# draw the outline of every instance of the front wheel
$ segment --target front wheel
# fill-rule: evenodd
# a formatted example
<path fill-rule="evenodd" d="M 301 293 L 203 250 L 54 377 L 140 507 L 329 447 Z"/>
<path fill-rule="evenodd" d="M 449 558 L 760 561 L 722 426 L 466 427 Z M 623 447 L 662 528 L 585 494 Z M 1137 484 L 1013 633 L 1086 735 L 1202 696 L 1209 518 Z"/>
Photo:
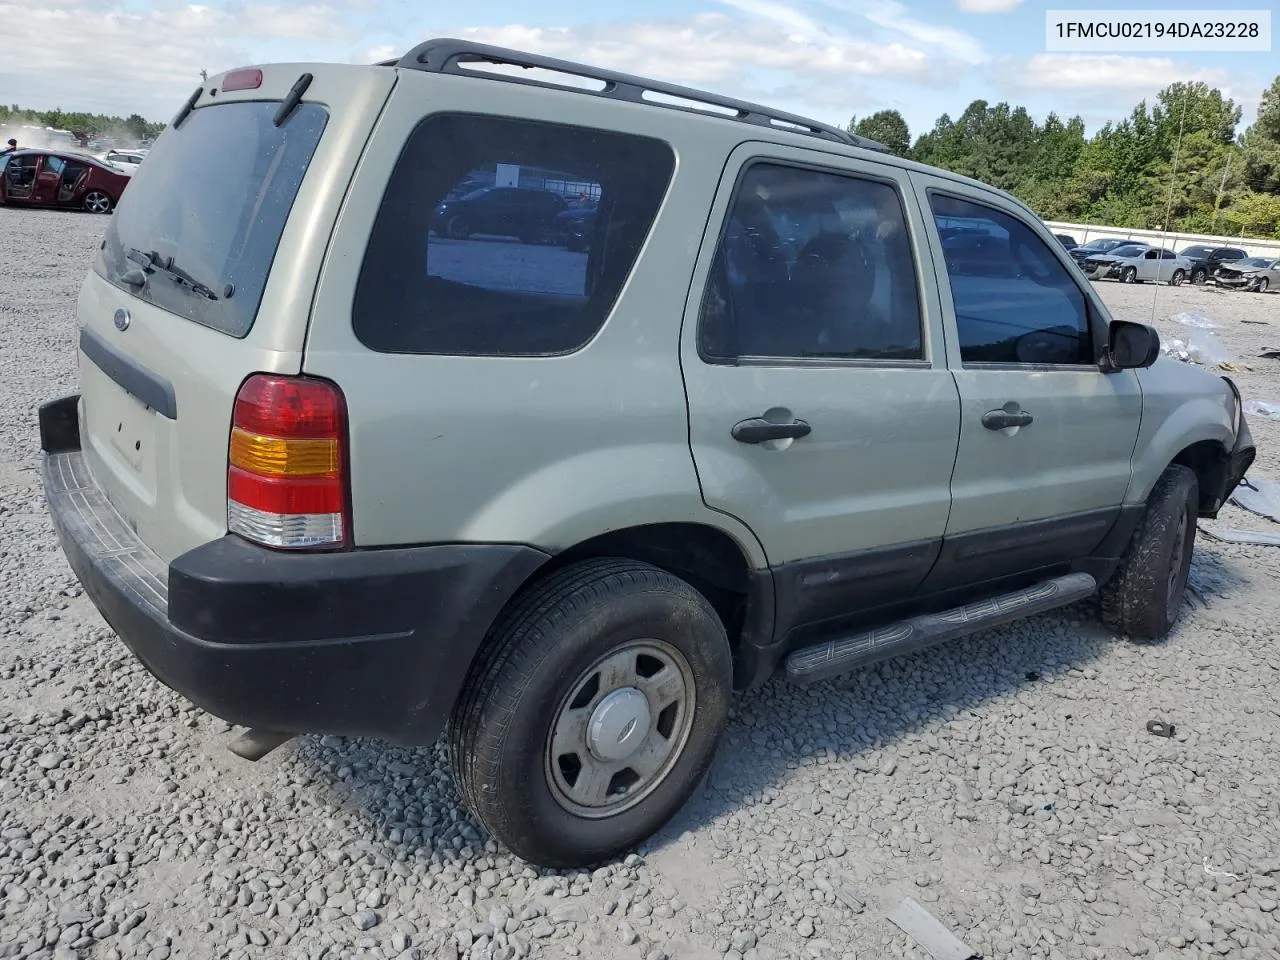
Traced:
<path fill-rule="evenodd" d="M 1269 286 L 1269 279 L 1264 277 L 1259 279 L 1255 288 L 1258 293 L 1267 293 Z"/>
<path fill-rule="evenodd" d="M 1206 281 L 1207 275 L 1207 270 L 1203 268 L 1197 268 L 1192 271 L 1191 278 L 1191 282 L 1196 285 L 1201 285 Z"/>
<path fill-rule="evenodd" d="M 1166 469 L 1148 497 L 1146 509 L 1117 572 L 1100 592 L 1102 619 L 1111 629 L 1139 640 L 1158 640 L 1173 628 L 1184 600 L 1196 533 L 1199 495 L 1197 477 L 1188 467 L 1175 464 Z"/>
<path fill-rule="evenodd" d="M 1176 269 L 1169 281 L 1170 286 L 1179 286 L 1185 281 L 1185 272 L 1181 269 Z"/>
<path fill-rule="evenodd" d="M 543 867 L 576 868 L 604 861 L 635 846 L 664 825 L 687 800 L 708 768 L 727 718 L 732 679 L 731 657 L 724 627 L 708 601 L 685 581 L 645 563 L 609 559 L 588 561 L 564 568 L 530 589 L 495 625 L 451 719 L 448 739 L 452 768 L 464 803 L 483 826 L 522 859 Z"/>
<path fill-rule="evenodd" d="M 1135 283 L 1137 279 L 1137 272 L 1135 267 L 1126 267 L 1121 274 L 1121 282 L 1130 284 Z"/>
<path fill-rule="evenodd" d="M 101 190 L 90 190 L 83 199 L 83 208 L 88 212 L 98 214 L 105 214 L 110 212 L 113 204 L 111 197 Z"/>

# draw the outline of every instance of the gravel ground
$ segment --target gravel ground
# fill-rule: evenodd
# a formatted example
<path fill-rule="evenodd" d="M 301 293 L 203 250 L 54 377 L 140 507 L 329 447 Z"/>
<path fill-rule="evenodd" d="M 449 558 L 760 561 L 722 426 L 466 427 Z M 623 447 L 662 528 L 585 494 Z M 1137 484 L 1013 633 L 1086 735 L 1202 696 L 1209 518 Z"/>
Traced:
<path fill-rule="evenodd" d="M 884 917 L 905 895 L 914 897 L 987 958 L 1280 958 L 1280 780 L 1274 627 L 1280 607 L 1280 551 L 1198 541 L 1188 610 L 1168 642 L 1142 647 L 1119 640 L 1078 612 L 1047 616 L 864 671 L 843 682 L 800 691 L 777 683 L 737 702 L 731 729 L 705 790 L 661 837 L 625 861 L 590 873 L 535 871 L 505 855 L 460 812 L 440 749 L 405 750 L 338 738 L 299 738 L 254 766 L 222 749 L 229 729 L 154 682 L 126 652 L 81 593 L 57 547 L 39 491 L 35 413 L 40 401 L 74 390 L 73 317 L 76 292 L 105 223 L 101 217 L 0 209 L 0 574 L 0 957 L 459 957 L 720 958 L 922 958 L 926 955 Z M 1219 319 L 1223 343 L 1253 369 L 1235 375 L 1247 397 L 1280 401 L 1280 385 L 1260 351 L 1280 345 L 1280 297 L 1102 283 L 1104 295 L 1120 317 L 1150 319 L 1193 309 Z M 1280 424 L 1253 418 L 1261 475 L 1280 476 Z M 1222 522 L 1257 529 L 1270 522 L 1230 508 Z M 1145 732 L 1154 717 L 1177 725 L 1171 740 Z M 1186 334 L 1187 328 L 1161 321 L 1163 335 Z"/>

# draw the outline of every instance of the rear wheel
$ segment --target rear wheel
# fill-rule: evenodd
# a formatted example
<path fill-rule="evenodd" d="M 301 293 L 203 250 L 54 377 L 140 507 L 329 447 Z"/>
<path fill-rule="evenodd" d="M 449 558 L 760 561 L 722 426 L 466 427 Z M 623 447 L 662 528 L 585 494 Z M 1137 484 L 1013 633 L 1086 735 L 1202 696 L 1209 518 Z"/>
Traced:
<path fill-rule="evenodd" d="M 466 806 L 488 831 L 524 860 L 546 867 L 571 868 L 601 862 L 636 845 L 664 825 L 686 801 L 708 767 L 727 718 L 732 679 L 731 657 L 724 627 L 706 599 L 684 581 L 652 566 L 627 560 L 591 560 L 565 568 L 531 589 L 495 626 L 450 721 L 449 748 L 455 777 Z"/>
<path fill-rule="evenodd" d="M 1120 280 L 1125 283 L 1135 283 L 1137 279 L 1137 269 L 1131 266 L 1123 269 Z"/>
<path fill-rule="evenodd" d="M 111 197 L 101 190 L 90 190 L 83 199 L 83 207 L 88 213 L 105 214 L 111 211 L 113 204 Z"/>
<path fill-rule="evenodd" d="M 1101 610 L 1103 622 L 1118 632 L 1140 640 L 1156 640 L 1165 636 L 1176 622 L 1184 598 L 1195 541 L 1199 491 L 1196 476 L 1188 467 L 1174 464 L 1167 468 L 1148 497 L 1146 511 L 1134 534 L 1118 571 L 1101 591 Z"/>
<path fill-rule="evenodd" d="M 1180 286 L 1184 281 L 1186 276 L 1184 271 L 1181 269 L 1174 270 L 1174 272 L 1169 282 L 1171 286 Z"/>

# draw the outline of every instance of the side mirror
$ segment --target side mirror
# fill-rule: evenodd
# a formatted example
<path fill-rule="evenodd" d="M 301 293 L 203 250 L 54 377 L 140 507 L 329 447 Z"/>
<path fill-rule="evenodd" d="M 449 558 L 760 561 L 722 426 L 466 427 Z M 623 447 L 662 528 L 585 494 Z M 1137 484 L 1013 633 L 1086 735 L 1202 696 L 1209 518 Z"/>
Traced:
<path fill-rule="evenodd" d="M 1158 332 L 1149 325 L 1125 321 L 1112 321 L 1109 328 L 1109 367 L 1114 370 L 1133 369 L 1149 367 L 1157 360 L 1160 354 L 1160 341 Z"/>

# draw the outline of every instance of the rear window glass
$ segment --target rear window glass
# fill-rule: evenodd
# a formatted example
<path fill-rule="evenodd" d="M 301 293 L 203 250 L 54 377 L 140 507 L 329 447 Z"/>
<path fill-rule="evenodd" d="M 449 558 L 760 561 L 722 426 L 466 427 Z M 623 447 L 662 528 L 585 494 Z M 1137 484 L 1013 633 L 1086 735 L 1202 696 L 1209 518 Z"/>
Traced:
<path fill-rule="evenodd" d="M 327 121 L 327 111 L 315 104 L 302 104 L 280 128 L 272 124 L 280 103 L 243 101 L 196 109 L 178 129 L 167 130 L 156 142 L 125 191 L 108 228 L 98 270 L 105 278 L 131 293 L 190 320 L 239 338 L 252 327 L 287 217 Z M 121 279 L 136 268 L 149 278 L 140 290 Z"/>
<path fill-rule="evenodd" d="M 353 330 L 366 347 L 383 352 L 456 355 L 529 356 L 565 354 L 583 346 L 603 325 L 645 241 L 673 172 L 674 154 L 665 142 L 633 135 L 510 118 L 441 114 L 424 119 L 411 135 L 392 174 L 366 250 L 353 307 Z"/>

